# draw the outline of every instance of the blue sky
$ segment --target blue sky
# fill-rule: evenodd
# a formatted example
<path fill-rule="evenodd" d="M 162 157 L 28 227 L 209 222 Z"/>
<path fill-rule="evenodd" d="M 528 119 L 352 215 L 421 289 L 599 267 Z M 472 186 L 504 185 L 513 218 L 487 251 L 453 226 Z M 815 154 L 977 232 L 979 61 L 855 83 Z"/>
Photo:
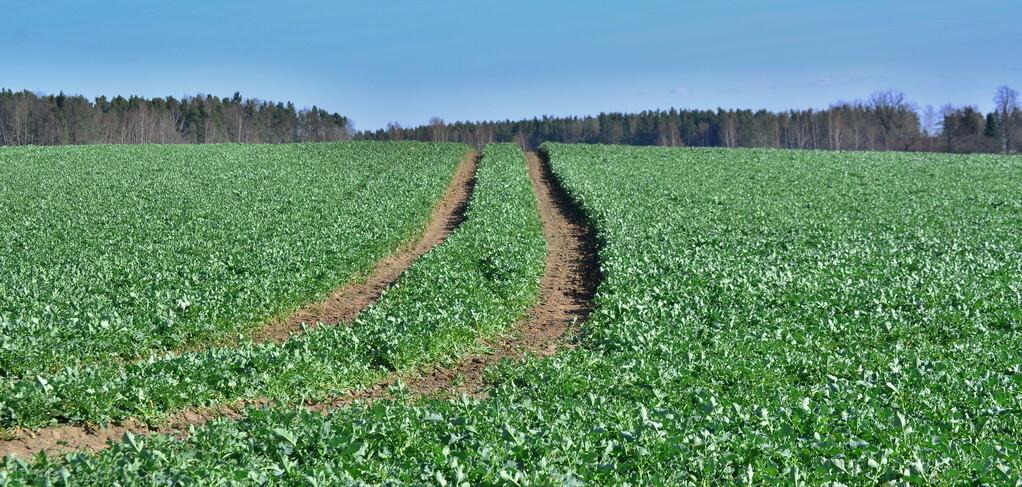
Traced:
<path fill-rule="evenodd" d="M 162 96 L 206 93 L 227 96 L 237 90 L 245 96 L 326 108 L 352 117 L 359 129 L 383 127 L 389 120 L 412 126 L 437 115 L 447 120 L 499 119 L 667 108 L 822 108 L 836 101 L 862 98 L 879 89 L 898 88 L 917 104 L 974 104 L 988 111 L 995 88 L 1005 83 L 1022 90 L 1022 2 L 1017 0 L 955 1 L 844 0 L 552 1 L 522 0 L 498 2 L 455 0 L 366 2 L 290 1 L 67 1 L 5 0 L 0 7 L 0 87 L 55 93 Z"/>

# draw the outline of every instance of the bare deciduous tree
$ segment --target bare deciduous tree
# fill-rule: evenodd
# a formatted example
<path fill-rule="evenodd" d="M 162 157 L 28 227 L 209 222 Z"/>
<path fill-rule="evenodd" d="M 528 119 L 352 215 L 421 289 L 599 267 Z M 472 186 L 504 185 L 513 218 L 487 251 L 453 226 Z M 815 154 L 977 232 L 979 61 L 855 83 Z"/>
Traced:
<path fill-rule="evenodd" d="M 829 148 L 833 150 L 841 150 L 841 143 L 842 131 L 844 123 L 840 111 L 835 107 L 827 112 L 827 128 Z"/>
<path fill-rule="evenodd" d="M 432 117 L 429 121 L 431 136 L 433 142 L 447 142 L 446 125 L 443 119 L 439 117 Z"/>
<path fill-rule="evenodd" d="M 732 111 L 725 112 L 721 109 L 720 114 L 720 133 L 721 141 L 725 147 L 732 148 L 737 147 L 737 129 L 736 114 Z"/>
<path fill-rule="evenodd" d="M 1014 115 L 1019 110 L 1018 97 L 1018 92 L 1007 86 L 1001 86 L 998 90 L 994 98 L 996 113 L 997 111 L 1001 139 L 1002 153 L 1007 154 L 1011 149 Z"/>
<path fill-rule="evenodd" d="M 402 140 L 404 131 L 402 126 L 397 122 L 391 122 L 387 124 L 387 131 L 391 140 Z"/>
<path fill-rule="evenodd" d="M 939 131 L 941 116 L 932 105 L 928 105 L 921 111 L 921 126 L 923 134 L 932 137 L 936 135 Z"/>
<path fill-rule="evenodd" d="M 914 116 L 911 103 L 907 101 L 905 94 L 896 90 L 877 91 L 870 97 L 869 105 L 881 129 L 881 144 L 883 148 L 890 148 L 892 140 L 901 136 L 910 127 L 906 116 L 910 113 Z"/>

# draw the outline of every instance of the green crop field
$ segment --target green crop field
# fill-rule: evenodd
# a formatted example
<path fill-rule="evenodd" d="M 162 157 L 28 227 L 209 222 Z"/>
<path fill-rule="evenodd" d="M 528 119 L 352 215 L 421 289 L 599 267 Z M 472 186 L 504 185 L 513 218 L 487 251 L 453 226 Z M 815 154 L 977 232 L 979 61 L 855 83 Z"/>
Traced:
<path fill-rule="evenodd" d="M 420 232 L 468 147 L 459 145 L 356 143 L 352 144 L 179 146 L 115 146 L 0 149 L 0 361 L 0 379 L 8 382 L 90 363 L 130 361 L 160 352 L 208 342 L 242 332 L 279 313 L 290 311 L 370 269 L 374 263 Z"/>
<path fill-rule="evenodd" d="M 0 414 L 5 426 L 37 426 L 52 422 L 90 423 L 130 417 L 155 417 L 177 408 L 265 396 L 281 402 L 235 421 L 219 420 L 197 427 L 188 438 L 131 436 L 101 453 L 5 460 L 0 466 L 0 483 L 169 484 L 369 484 L 658 485 L 765 484 L 782 485 L 971 484 L 1016 485 L 1022 480 L 1022 160 L 1016 157 L 894 153 L 649 148 L 548 144 L 543 147 L 557 182 L 595 231 L 603 280 L 576 342 L 551 356 L 504 364 L 490 370 L 487 395 L 439 400 L 414 398 L 398 387 L 398 397 L 317 413 L 292 406 L 308 398 L 328 397 L 391 374 L 448 362 L 477 348 L 477 338 L 505 332 L 535 301 L 546 248 L 521 152 L 509 145 L 486 147 L 466 220 L 446 242 L 421 258 L 350 327 L 320 327 L 280 344 L 245 345 L 156 357 L 130 364 L 98 362 L 90 367 L 46 372 L 45 379 L 13 377 L 0 393 Z M 3 156 L 25 166 L 33 151 Z"/>
<path fill-rule="evenodd" d="M 534 302 L 545 249 L 535 202 L 520 152 L 512 146 L 491 146 L 477 174 L 478 181 L 467 212 L 467 221 L 440 246 L 416 261 L 376 305 L 362 314 L 352 326 L 321 326 L 279 344 L 268 343 L 206 348 L 201 351 L 162 355 L 127 364 L 89 364 L 23 380 L 8 380 L 0 393 L 0 426 L 41 426 L 51 422 L 98 423 L 133 417 L 147 419 L 158 418 L 183 407 L 229 403 L 241 399 L 273 399 L 287 403 L 329 397 L 378 380 L 387 370 L 407 370 L 413 366 L 466 353 L 476 347 L 475 338 L 504 331 Z"/>

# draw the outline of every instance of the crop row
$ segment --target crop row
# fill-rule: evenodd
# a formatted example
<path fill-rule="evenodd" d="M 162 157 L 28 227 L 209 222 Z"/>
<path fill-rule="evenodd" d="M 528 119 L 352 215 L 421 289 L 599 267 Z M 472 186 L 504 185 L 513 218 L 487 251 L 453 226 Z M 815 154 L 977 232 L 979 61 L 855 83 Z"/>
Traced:
<path fill-rule="evenodd" d="M 245 398 L 262 398 L 291 403 L 326 397 L 375 382 L 390 370 L 404 371 L 421 364 L 444 360 L 476 349 L 479 335 L 491 335 L 509 327 L 535 299 L 545 251 L 536 202 L 524 168 L 522 154 L 513 146 L 490 146 L 478 170 L 477 181 L 464 223 L 439 246 L 418 259 L 382 297 L 378 303 L 365 311 L 351 326 L 319 326 L 279 344 L 242 344 L 236 347 L 213 347 L 203 351 L 158 356 L 126 365 L 92 364 L 28 380 L 6 382 L 0 393 L 0 423 L 4 426 L 39 426 L 51 422 L 94 423 L 129 417 L 157 419 L 176 409 L 224 403 Z"/>
<path fill-rule="evenodd" d="M 273 316 L 288 312 L 367 272 L 374 263 L 420 232 L 467 148 L 457 144 L 356 144 L 162 146 L 106 146 L 0 149 L 0 346 L 0 380 L 29 379 L 85 364 L 128 362 L 166 351 L 212 343 L 243 333 Z"/>

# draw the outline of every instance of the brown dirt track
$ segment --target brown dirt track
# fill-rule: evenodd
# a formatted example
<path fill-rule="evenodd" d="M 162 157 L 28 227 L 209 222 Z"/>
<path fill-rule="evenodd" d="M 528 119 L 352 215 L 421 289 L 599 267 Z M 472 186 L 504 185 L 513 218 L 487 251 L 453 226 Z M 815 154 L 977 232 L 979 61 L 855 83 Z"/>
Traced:
<path fill-rule="evenodd" d="M 449 368 L 440 367 L 421 372 L 419 376 L 405 381 L 411 392 L 421 396 L 432 397 L 465 394 L 480 397 L 485 395 L 484 370 L 504 359 L 521 360 L 529 355 L 548 356 L 556 353 L 559 347 L 569 347 L 580 326 L 588 317 L 592 309 L 592 299 L 602 278 L 599 269 L 595 236 L 587 225 L 583 215 L 575 209 L 554 179 L 547 162 L 534 152 L 528 152 L 527 156 L 529 173 L 537 197 L 547 248 L 545 269 L 540 282 L 539 301 L 518 325 L 510 338 L 485 342 L 490 353 L 468 358 Z"/>
<path fill-rule="evenodd" d="M 517 325 L 509 337 L 482 342 L 488 353 L 470 356 L 452 365 L 419 370 L 401 377 L 394 376 L 367 389 L 357 391 L 329 402 L 306 405 L 308 410 L 324 412 L 359 401 L 372 401 L 390 396 L 389 389 L 399 380 L 417 397 L 442 398 L 464 394 L 479 398 L 486 396 L 485 370 L 503 360 L 524 360 L 528 355 L 551 356 L 560 348 L 573 346 L 571 340 L 592 311 L 592 299 L 601 280 L 595 235 L 582 214 L 572 204 L 552 175 L 548 162 L 538 154 L 529 151 L 527 157 L 529 173 L 537 198 L 547 250 L 544 273 L 540 281 L 539 301 Z"/>
<path fill-rule="evenodd" d="M 482 397 L 486 395 L 485 369 L 503 360 L 523 360 L 527 355 L 549 356 L 562 347 L 572 347 L 570 341 L 592 309 L 592 298 L 602 277 L 599 270 L 594 234 L 554 180 L 547 163 L 534 153 L 527 153 L 529 172 L 537 198 L 548 249 L 544 273 L 541 278 L 539 301 L 508 337 L 482 342 L 489 352 L 469 357 L 449 366 L 439 366 L 400 376 L 393 376 L 371 387 L 328 401 L 306 405 L 307 410 L 324 412 L 359 401 L 371 401 L 390 396 L 390 386 L 401 380 L 414 395 L 421 397 L 445 397 L 460 394 Z M 423 237 L 418 244 L 378 264 L 365 283 L 347 285 L 331 295 L 326 301 L 303 308 L 287 319 L 269 326 L 256 335 L 259 340 L 280 342 L 301 329 L 301 323 L 332 323 L 352 321 L 361 310 L 375 302 L 383 291 L 417 258 L 439 243 L 463 220 L 478 157 L 474 152 L 460 167 L 451 188 L 438 205 Z M 15 430 L 11 439 L 0 439 L 0 456 L 11 454 L 25 458 L 42 451 L 52 454 L 78 450 L 96 451 L 105 448 L 109 441 L 119 441 L 127 431 L 141 436 L 155 432 L 183 436 L 190 426 L 196 426 L 217 418 L 240 419 L 248 408 L 268 405 L 266 400 L 247 400 L 216 408 L 192 409 L 176 413 L 157 427 L 130 420 L 102 428 L 60 425 L 35 431 Z"/>

